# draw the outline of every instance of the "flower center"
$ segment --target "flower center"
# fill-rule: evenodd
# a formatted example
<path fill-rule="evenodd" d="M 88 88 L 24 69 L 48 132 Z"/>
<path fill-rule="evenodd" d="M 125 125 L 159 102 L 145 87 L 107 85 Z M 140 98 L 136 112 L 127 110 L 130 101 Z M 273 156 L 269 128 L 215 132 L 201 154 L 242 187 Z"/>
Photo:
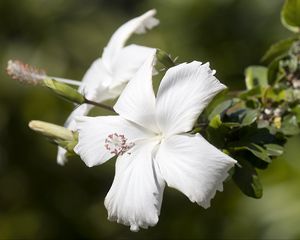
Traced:
<path fill-rule="evenodd" d="M 105 143 L 104 145 L 107 150 L 112 154 L 117 155 L 122 155 L 134 146 L 134 143 L 131 142 L 129 143 L 123 134 L 122 134 L 112 133 L 114 134 L 109 134 L 107 138 L 105 139 Z M 129 151 L 128 154 L 130 154 Z"/>

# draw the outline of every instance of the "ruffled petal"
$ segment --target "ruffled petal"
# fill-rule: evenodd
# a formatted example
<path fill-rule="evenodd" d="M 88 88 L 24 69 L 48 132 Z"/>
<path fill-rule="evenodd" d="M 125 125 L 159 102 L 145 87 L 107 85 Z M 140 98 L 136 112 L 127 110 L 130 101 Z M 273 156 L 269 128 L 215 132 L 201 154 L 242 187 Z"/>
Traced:
<path fill-rule="evenodd" d="M 158 221 L 158 217 L 160 213 L 160 208 L 162 200 L 164 186 L 164 182 L 161 177 L 153 160 L 154 154 L 154 149 L 158 142 L 144 142 L 143 143 L 139 142 L 135 147 L 130 150 L 130 154 L 125 154 L 117 159 L 115 177 L 112 186 L 105 199 L 105 206 L 108 211 L 108 219 L 112 221 L 116 221 L 125 225 L 130 226 L 131 231 L 137 231 L 141 228 L 148 228 L 148 226 L 154 226 Z"/>
<path fill-rule="evenodd" d="M 152 83 L 152 79 L 153 63 L 155 58 L 155 54 L 156 50 L 152 48 L 152 51 L 143 65 L 138 71 L 136 75 L 133 78 L 127 85 L 120 96 L 114 107 L 115 111 L 121 116 L 126 119 L 134 122 L 152 131 L 158 132 L 155 117 L 155 96 L 153 90 Z"/>
<path fill-rule="evenodd" d="M 108 139 L 110 135 L 117 134 L 122 136 L 126 139 L 126 143 L 128 146 L 136 141 L 136 140 L 151 137 L 152 135 L 144 129 L 135 124 L 128 121 L 118 116 L 104 116 L 102 117 L 78 117 L 76 120 L 76 126 L 79 133 L 78 142 L 74 149 L 74 150 L 82 159 L 86 164 L 86 165 L 90 167 L 101 164 L 112 158 L 116 154 L 111 152 L 106 145 L 106 139 Z"/>
<path fill-rule="evenodd" d="M 123 47 L 124 46 L 126 42 L 133 33 L 137 33 L 138 34 L 143 33 L 148 29 L 150 29 L 154 27 L 159 24 L 159 22 L 156 18 L 152 17 L 156 14 L 156 9 L 155 11 L 154 9 L 147 12 L 142 15 L 131 20 L 127 22 L 117 29 L 117 30 L 112 36 L 108 44 L 104 50 L 102 57 L 105 64 L 108 67 L 112 66 L 114 61 L 115 61 L 116 56 Z"/>
<path fill-rule="evenodd" d="M 226 87 L 217 80 L 214 76 L 214 71 L 211 70 L 208 63 L 203 65 L 199 62 L 195 61 L 191 63 L 184 63 L 169 69 L 166 73 L 161 82 L 157 95 L 156 109 L 157 113 L 157 120 L 162 132 L 166 135 L 181 133 L 190 131 L 198 117 L 203 110 L 217 93 L 226 88 Z"/>
<path fill-rule="evenodd" d="M 110 90 L 115 88 L 119 85 L 123 83 L 127 83 L 136 73 L 146 60 L 153 51 L 153 49 L 151 48 L 136 45 L 132 44 L 123 48 L 122 49 L 119 53 L 117 58 L 113 65 L 112 70 L 113 78 L 112 82 L 110 86 Z"/>
<path fill-rule="evenodd" d="M 167 185 L 180 191 L 186 195 L 192 202 L 197 202 L 201 207 L 208 208 L 210 205 L 210 201 L 214 196 L 217 190 L 222 190 L 221 185 L 228 175 L 228 170 L 233 167 L 236 161 L 216 148 L 205 140 L 201 135 L 198 134 L 193 136 L 185 135 L 175 135 L 170 137 L 162 142 L 158 151 L 156 160 L 162 176 L 167 183 Z"/>

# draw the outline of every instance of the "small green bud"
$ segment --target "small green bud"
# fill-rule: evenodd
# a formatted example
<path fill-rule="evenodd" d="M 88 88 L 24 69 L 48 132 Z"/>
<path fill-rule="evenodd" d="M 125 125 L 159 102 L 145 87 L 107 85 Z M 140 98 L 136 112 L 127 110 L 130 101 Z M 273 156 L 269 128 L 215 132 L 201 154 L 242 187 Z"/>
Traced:
<path fill-rule="evenodd" d="M 44 85 L 53 91 L 60 96 L 70 101 L 75 103 L 80 104 L 84 103 L 85 101 L 84 97 L 75 89 L 66 84 L 62 83 L 50 78 L 47 78 L 43 80 Z"/>
<path fill-rule="evenodd" d="M 176 65 L 175 64 L 173 60 L 171 58 L 169 54 L 164 51 L 160 49 L 157 49 L 156 54 L 157 60 L 167 68 L 167 69 L 172 67 Z"/>

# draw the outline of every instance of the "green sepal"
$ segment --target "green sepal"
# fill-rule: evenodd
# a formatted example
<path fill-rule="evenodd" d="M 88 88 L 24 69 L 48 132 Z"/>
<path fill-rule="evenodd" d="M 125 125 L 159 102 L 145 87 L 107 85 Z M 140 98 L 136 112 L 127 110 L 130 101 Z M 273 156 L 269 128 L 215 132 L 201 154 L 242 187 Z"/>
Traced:
<path fill-rule="evenodd" d="M 164 65 L 164 67 L 168 69 L 169 68 L 174 67 L 176 65 L 174 61 L 172 59 L 169 54 L 164 51 L 160 49 L 157 49 L 156 53 L 156 57 L 159 62 L 163 65 Z"/>
<path fill-rule="evenodd" d="M 53 79 L 47 78 L 43 81 L 46 87 L 47 87 L 57 94 L 65 99 L 78 104 L 83 104 L 85 101 L 84 96 L 82 95 L 75 89 L 66 84 L 59 82 Z"/>

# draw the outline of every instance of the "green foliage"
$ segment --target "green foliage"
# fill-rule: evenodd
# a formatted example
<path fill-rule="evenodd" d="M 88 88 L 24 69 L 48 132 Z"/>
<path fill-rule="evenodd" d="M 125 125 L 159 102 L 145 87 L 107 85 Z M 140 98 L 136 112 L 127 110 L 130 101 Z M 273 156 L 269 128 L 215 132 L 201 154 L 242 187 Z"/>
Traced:
<path fill-rule="evenodd" d="M 287 139 L 291 136 L 298 135 L 300 131 L 299 125 L 300 121 L 300 45 L 299 36 L 295 36 L 272 45 L 263 57 L 262 61 L 269 64 L 267 67 L 263 66 L 251 66 L 246 69 L 245 74 L 245 82 L 247 89 L 239 94 L 235 99 L 235 105 L 228 100 L 220 103 L 210 115 L 210 125 L 213 129 L 208 129 L 209 137 L 218 138 L 218 146 L 220 146 L 232 155 L 238 162 L 233 175 L 233 179 L 242 192 L 251 197 L 258 198 L 262 197 L 262 189 L 256 169 L 266 169 L 273 159 L 283 154 L 283 147 Z M 290 30 L 295 32 L 299 32 L 300 22 L 300 1 L 296 0 L 287 0 L 282 11 L 281 18 L 284 25 Z M 218 128 L 227 128 L 219 131 L 219 136 L 215 136 Z M 212 116 L 217 113 L 220 114 L 218 118 Z M 232 125 L 233 121 L 237 125 Z"/>
<path fill-rule="evenodd" d="M 278 42 L 274 44 L 270 47 L 262 58 L 262 62 L 267 63 L 269 63 L 273 61 L 274 59 L 279 58 L 286 56 L 291 46 L 295 41 L 299 39 L 298 37 L 292 37 Z"/>
<path fill-rule="evenodd" d="M 300 9 L 300 0 L 286 0 L 281 13 L 281 19 L 282 23 L 285 27 L 291 31 L 298 33 L 300 32 L 300 13 L 299 15 Z"/>
<path fill-rule="evenodd" d="M 268 86 L 267 71 L 269 70 L 265 67 L 261 66 L 249 66 L 245 71 L 246 78 L 245 80 L 247 89 L 249 90 L 259 86 L 261 87 L 265 87 Z"/>
<path fill-rule="evenodd" d="M 266 148 L 267 152 L 269 156 L 279 156 L 283 154 L 284 150 L 285 149 L 281 146 L 276 144 L 267 144 L 263 146 L 267 147 Z"/>
<path fill-rule="evenodd" d="M 235 167 L 233 176 L 232 177 L 234 181 L 244 194 L 245 194 L 250 197 L 257 198 L 261 198 L 263 195 L 263 189 L 256 171 L 254 167 L 247 161 L 239 158 L 238 163 Z"/>
<path fill-rule="evenodd" d="M 292 115 L 288 115 L 284 117 L 282 123 L 281 130 L 283 133 L 284 134 L 289 136 L 290 135 L 296 135 L 300 133 L 300 131 L 298 123 L 296 116 Z"/>
<path fill-rule="evenodd" d="M 242 120 L 241 125 L 244 126 L 250 125 L 256 121 L 259 113 L 257 110 L 251 109 L 246 109 L 244 115 L 244 116 Z"/>

